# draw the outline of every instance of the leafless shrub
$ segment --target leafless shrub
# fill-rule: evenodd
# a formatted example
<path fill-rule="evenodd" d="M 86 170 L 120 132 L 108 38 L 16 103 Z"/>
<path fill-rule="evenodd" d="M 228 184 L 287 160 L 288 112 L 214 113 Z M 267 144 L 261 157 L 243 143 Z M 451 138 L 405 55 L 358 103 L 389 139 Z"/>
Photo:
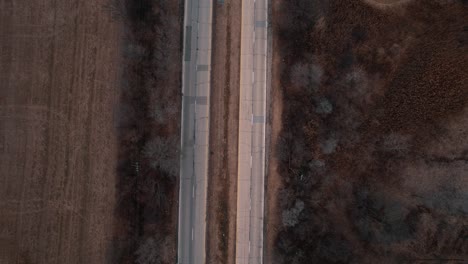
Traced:
<path fill-rule="evenodd" d="M 333 110 L 333 106 L 330 101 L 326 98 L 319 98 L 321 99 L 317 100 L 315 111 L 316 113 L 321 114 L 330 114 Z"/>
<path fill-rule="evenodd" d="M 162 262 L 159 257 L 159 251 L 160 243 L 158 243 L 155 239 L 150 237 L 150 238 L 146 239 L 139 247 L 136 252 L 136 263 L 141 264 L 161 264 Z"/>
<path fill-rule="evenodd" d="M 400 153 L 406 153 L 408 149 L 410 137 L 400 134 L 394 133 L 392 133 L 385 136 L 383 141 L 382 148 L 384 151 Z"/>
<path fill-rule="evenodd" d="M 282 219 L 283 225 L 288 227 L 295 226 L 299 221 L 299 214 L 303 211 L 304 207 L 304 202 L 300 200 L 296 200 L 294 207 L 287 210 L 283 211 L 282 215 Z"/>
<path fill-rule="evenodd" d="M 363 69 L 357 67 L 354 69 L 345 76 L 344 81 L 345 86 L 349 89 L 348 95 L 358 103 L 364 102 L 364 98 L 370 94 L 373 87 L 371 86 L 369 78 L 367 72 Z"/>
<path fill-rule="evenodd" d="M 338 144 L 338 139 L 334 136 L 332 136 L 320 143 L 320 146 L 324 154 L 330 154 L 334 152 Z"/>
<path fill-rule="evenodd" d="M 307 154 L 306 147 L 303 140 L 302 142 L 296 134 L 296 138 L 291 134 L 282 136 L 277 143 L 277 155 L 279 159 L 287 164 L 289 169 L 297 169 L 301 165 L 304 158 Z"/>
<path fill-rule="evenodd" d="M 170 120 L 174 119 L 178 111 L 178 107 L 172 102 L 166 102 L 168 101 L 164 102 L 159 102 L 153 105 L 150 114 L 151 116 L 157 123 L 162 124 Z"/>
<path fill-rule="evenodd" d="M 297 63 L 292 67 L 291 72 L 291 80 L 293 84 L 301 88 L 305 88 L 306 87 L 310 89 L 315 90 L 320 82 L 323 74 L 323 70 L 320 66 L 316 64 L 302 63 Z"/>

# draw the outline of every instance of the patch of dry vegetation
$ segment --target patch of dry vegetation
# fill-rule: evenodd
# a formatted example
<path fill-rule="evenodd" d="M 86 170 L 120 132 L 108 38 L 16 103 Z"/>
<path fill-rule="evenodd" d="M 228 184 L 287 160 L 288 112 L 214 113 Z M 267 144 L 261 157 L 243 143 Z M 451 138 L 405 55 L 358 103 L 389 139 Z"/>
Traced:
<path fill-rule="evenodd" d="M 319 263 L 413 263 L 419 259 L 462 261 L 468 259 L 467 226 L 467 195 L 468 143 L 459 141 L 468 135 L 467 114 L 468 91 L 466 84 L 468 80 L 467 31 L 468 12 L 463 1 L 412 1 L 403 8 L 393 11 L 375 9 L 361 1 L 281 1 L 274 24 L 283 63 L 280 79 L 284 100 L 283 127 L 278 148 L 283 185 L 277 203 L 283 211 L 278 217 L 283 221 L 276 238 L 277 263 L 310 263 L 311 259 Z"/>
<path fill-rule="evenodd" d="M 145 0 L 139 1 L 124 0 L 115 2 L 114 7 L 127 27 L 124 41 L 125 63 L 118 130 L 120 147 L 119 154 L 117 193 L 117 217 L 111 263 L 137 263 L 141 264 L 158 263 L 174 263 L 176 259 L 176 241 L 178 178 L 179 167 L 180 117 L 181 33 L 181 25 L 182 19 L 180 1 L 159 1 Z"/>

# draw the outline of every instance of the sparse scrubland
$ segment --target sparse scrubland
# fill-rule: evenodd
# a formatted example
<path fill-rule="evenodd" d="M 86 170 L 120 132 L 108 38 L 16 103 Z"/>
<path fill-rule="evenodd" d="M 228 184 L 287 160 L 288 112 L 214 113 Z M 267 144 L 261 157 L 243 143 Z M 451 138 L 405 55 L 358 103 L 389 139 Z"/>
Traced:
<path fill-rule="evenodd" d="M 116 11 L 116 16 L 124 22 L 125 30 L 123 45 L 125 63 L 122 76 L 122 94 L 120 102 L 118 119 L 119 151 L 117 174 L 117 206 L 116 213 L 117 221 L 111 255 L 111 263 L 134 263 L 143 264 L 176 263 L 176 242 L 178 185 L 180 134 L 181 33 L 182 11 L 181 1 L 123 0 L 114 2 L 112 9 Z"/>
<path fill-rule="evenodd" d="M 468 8 L 465 1 L 409 1 L 382 9 L 362 0 L 339 0 L 335 1 L 305 0 L 292 1 L 275 0 L 272 23 L 279 64 L 272 66 L 279 69 L 279 86 L 274 88 L 281 92 L 283 100 L 282 129 L 273 153 L 280 163 L 279 172 L 281 187 L 276 202 L 278 223 L 268 235 L 275 240 L 272 261 L 279 263 L 431 263 L 435 260 L 448 263 L 465 263 L 468 259 L 468 140 L 468 56 Z"/>

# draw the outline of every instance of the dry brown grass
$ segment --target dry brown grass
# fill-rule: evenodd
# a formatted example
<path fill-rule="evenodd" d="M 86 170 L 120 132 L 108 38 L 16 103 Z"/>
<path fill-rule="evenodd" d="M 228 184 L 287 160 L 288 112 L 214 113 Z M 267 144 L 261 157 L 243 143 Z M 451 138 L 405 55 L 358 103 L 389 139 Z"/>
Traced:
<path fill-rule="evenodd" d="M 213 43 L 217 43 L 212 50 L 212 69 L 210 119 L 210 143 L 208 197 L 207 226 L 207 263 L 220 264 L 235 264 L 236 224 L 237 189 L 238 121 L 239 106 L 240 42 L 240 21 L 241 1 L 226 0 L 223 4 L 215 4 L 214 11 Z"/>

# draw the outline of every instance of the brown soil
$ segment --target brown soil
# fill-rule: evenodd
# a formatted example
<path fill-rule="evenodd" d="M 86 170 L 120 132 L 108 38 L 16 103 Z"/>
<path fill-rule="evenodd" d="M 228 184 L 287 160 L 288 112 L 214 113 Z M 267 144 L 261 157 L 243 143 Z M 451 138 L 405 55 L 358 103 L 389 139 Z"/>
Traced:
<path fill-rule="evenodd" d="M 115 192 L 116 138 L 114 123 L 114 108 L 119 96 L 117 77 L 120 54 L 120 26 L 104 6 L 109 1 L 8 1 L 0 3 L 0 79 L 2 83 L 0 93 L 0 263 L 104 263 L 112 233 Z"/>
<path fill-rule="evenodd" d="M 210 142 L 207 222 L 207 263 L 219 264 L 224 263 L 235 263 L 236 224 L 237 180 L 238 131 L 240 52 L 240 22 L 241 1 L 226 0 L 224 4 L 216 3 L 214 9 L 211 94 L 210 119 Z"/>

